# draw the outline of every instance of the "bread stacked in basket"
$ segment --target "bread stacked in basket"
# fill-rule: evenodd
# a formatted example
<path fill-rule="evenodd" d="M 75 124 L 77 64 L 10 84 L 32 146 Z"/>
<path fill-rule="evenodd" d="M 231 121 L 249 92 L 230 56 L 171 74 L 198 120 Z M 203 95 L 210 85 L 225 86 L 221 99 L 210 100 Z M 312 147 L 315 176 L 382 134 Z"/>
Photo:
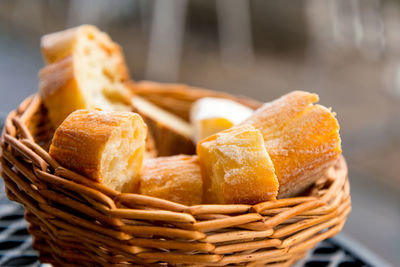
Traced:
<path fill-rule="evenodd" d="M 271 233 L 265 231 L 271 229 L 282 220 L 303 212 L 302 208 L 289 214 L 290 207 L 299 204 L 307 204 L 309 208 L 317 208 L 324 204 L 320 201 L 311 204 L 319 195 L 328 192 L 325 184 L 334 184 L 332 173 L 341 154 L 339 125 L 332 110 L 315 103 L 319 100 L 316 94 L 300 91 L 293 91 L 274 101 L 262 104 L 252 100 L 183 85 L 132 81 L 120 47 L 112 41 L 108 35 L 89 24 L 44 36 L 41 41 L 42 53 L 47 64 L 39 73 L 39 100 L 46 112 L 50 129 L 54 129 L 49 140 L 49 146 L 34 144 L 35 150 L 45 154 L 56 172 L 60 168 L 68 173 L 74 173 L 74 181 L 107 192 L 127 210 L 133 205 L 125 204 L 123 199 L 135 199 L 143 211 L 151 211 L 157 208 L 199 214 L 196 220 L 207 222 L 215 220 L 217 225 L 196 229 L 206 233 L 218 229 L 225 219 L 230 222 L 219 235 L 229 234 L 228 228 L 235 226 L 250 231 L 241 233 L 254 243 L 245 250 L 250 254 L 259 249 L 279 248 L 282 244 L 266 242 Z M 183 247 L 177 245 L 178 250 L 160 247 L 161 251 L 151 251 L 143 259 L 146 249 L 132 253 L 137 256 L 119 261 L 116 266 L 128 266 L 132 263 L 145 264 L 183 264 L 192 263 L 199 266 L 215 266 L 204 256 L 224 254 L 224 250 L 213 253 L 217 244 L 226 246 L 228 256 L 244 250 L 228 246 L 241 246 L 228 236 L 221 239 L 205 254 L 204 250 L 189 249 L 187 254 L 175 256 Z M 177 228 L 175 234 L 192 229 L 184 224 L 185 220 L 162 223 L 156 218 L 136 217 L 131 227 L 147 226 L 155 232 L 149 236 L 158 236 L 161 227 Z M 7 126 L 2 139 L 2 158 L 11 163 L 7 146 L 9 140 Z M 267 220 L 263 216 L 276 220 L 269 227 L 260 229 L 254 220 Z M 155 247 L 131 233 L 132 242 L 144 247 Z M 262 262 L 260 257 L 236 260 L 227 263 Z M 231 220 L 236 214 L 251 219 L 232 224 Z M 203 235 L 188 242 L 213 242 Z M 4 169 L 3 174 L 7 177 L 13 177 L 3 160 Z M 298 258 L 298 256 L 281 260 L 290 264 Z M 276 209 L 267 214 L 258 214 L 265 209 Z M 199 252 L 197 260 L 186 260 Z M 107 259 L 103 264 L 109 266 L 113 260 Z M 288 206 L 281 216 L 279 208 Z M 253 230 L 260 231 L 259 235 L 251 236 Z M 146 261 L 147 256 L 161 259 Z M 318 223 L 310 220 L 310 226 L 301 226 L 306 228 Z M 336 191 L 344 186 L 344 182 L 336 187 Z M 170 242 L 168 238 L 156 242 Z M 298 231 L 293 229 L 287 232 L 292 234 Z M 304 215 L 309 220 L 318 219 Z M 116 231 L 124 231 L 119 225 Z M 36 141 L 34 134 L 31 143 Z M 14 199 L 15 192 L 9 195 Z M 177 238 L 176 242 L 185 242 Z"/>

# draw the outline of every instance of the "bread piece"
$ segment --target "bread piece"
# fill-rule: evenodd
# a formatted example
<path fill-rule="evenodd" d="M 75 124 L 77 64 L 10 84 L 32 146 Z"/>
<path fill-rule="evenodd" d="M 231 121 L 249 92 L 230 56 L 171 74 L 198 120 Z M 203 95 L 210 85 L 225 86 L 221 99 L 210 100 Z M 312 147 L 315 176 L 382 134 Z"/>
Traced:
<path fill-rule="evenodd" d="M 187 205 L 196 205 L 202 203 L 202 181 L 200 168 L 197 156 L 177 155 L 179 156 L 161 157 L 153 159 L 146 159 L 144 162 L 140 182 L 140 193 L 146 195 L 152 196 L 172 201 Z"/>
<path fill-rule="evenodd" d="M 216 134 L 201 141 L 197 146 L 197 151 L 203 175 L 203 199 L 206 203 L 225 204 L 254 204 L 265 201 L 276 199 L 278 191 L 278 182 L 274 171 L 274 167 L 266 150 L 261 132 L 250 125 L 244 125 L 234 127 Z"/>
<path fill-rule="evenodd" d="M 158 156 L 167 156 L 179 154 L 192 154 L 196 151 L 194 145 L 191 140 L 192 130 L 190 124 L 177 116 L 169 112 L 162 109 L 148 101 L 138 96 L 134 96 L 132 99 L 132 104 L 134 111 L 138 113 L 142 116 L 149 128 L 149 130 L 154 139 L 158 154 Z"/>
<path fill-rule="evenodd" d="M 111 40 L 109 36 L 92 26 L 86 25 L 79 27 L 42 36 L 41 45 L 44 58 L 49 65 L 41 70 L 39 74 L 39 89 L 45 105 L 49 112 L 49 117 L 55 129 L 71 112 L 77 109 L 94 108 L 100 108 L 104 110 L 130 110 L 129 103 L 131 93 L 126 83 L 129 79 L 128 71 L 123 56 L 121 48 Z"/>
<path fill-rule="evenodd" d="M 69 115 L 59 127 L 56 131 L 51 145 L 49 154 L 58 162 L 63 166 L 98 182 L 100 182 L 115 190 L 123 192 L 131 192 L 137 190 L 139 180 L 138 175 L 142 165 L 147 128 L 142 119 L 139 115 L 131 112 L 123 112 L 92 110 L 77 110 Z"/>
<path fill-rule="evenodd" d="M 193 128 L 193 133 L 192 138 L 195 143 L 211 135 L 229 128 L 241 122 L 251 116 L 253 112 L 253 110 L 237 102 L 228 99 L 209 97 L 205 97 L 194 102 L 191 108 L 190 121 Z"/>
<path fill-rule="evenodd" d="M 321 176 L 334 164 L 341 153 L 341 142 L 339 134 L 339 125 L 334 113 L 322 106 L 312 104 L 319 100 L 318 95 L 300 91 L 294 91 L 272 102 L 265 104 L 260 108 L 247 120 L 242 124 L 251 124 L 262 132 L 266 148 L 272 160 L 279 183 L 279 198 L 296 196 L 302 192 Z"/>

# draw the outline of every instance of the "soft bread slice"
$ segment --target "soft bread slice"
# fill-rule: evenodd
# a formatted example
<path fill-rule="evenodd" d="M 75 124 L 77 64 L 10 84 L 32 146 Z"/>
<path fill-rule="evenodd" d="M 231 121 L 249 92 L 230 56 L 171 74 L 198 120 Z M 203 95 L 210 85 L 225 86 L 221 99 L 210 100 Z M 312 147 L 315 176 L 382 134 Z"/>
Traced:
<path fill-rule="evenodd" d="M 203 139 L 216 133 L 222 131 L 240 123 L 252 115 L 253 110 L 237 102 L 228 99 L 209 97 L 205 97 L 194 102 L 191 108 L 190 121 L 193 128 L 193 133 L 192 137 L 194 142 L 196 143 Z"/>
<path fill-rule="evenodd" d="M 57 129 L 53 138 L 49 154 L 64 167 L 77 172 L 93 180 L 101 183 L 115 190 L 123 192 L 133 192 L 137 190 L 139 180 L 138 175 L 142 164 L 145 147 L 145 141 L 147 130 L 142 118 L 137 114 L 130 112 L 103 111 L 97 110 L 77 110 L 69 115 Z"/>
<path fill-rule="evenodd" d="M 279 183 L 279 198 L 291 197 L 300 194 L 316 180 L 320 177 L 334 164 L 341 153 L 341 140 L 339 134 L 339 125 L 334 113 L 322 106 L 312 104 L 319 100 L 318 95 L 300 91 L 294 91 L 272 102 L 265 104 L 255 112 L 250 118 L 243 122 L 243 124 L 250 124 L 261 131 L 263 135 L 265 146 L 272 160 Z"/>
<path fill-rule="evenodd" d="M 39 89 L 45 105 L 49 112 L 49 118 L 55 128 L 72 112 L 77 109 L 94 108 L 100 108 L 104 110 L 130 110 L 129 103 L 131 92 L 126 84 L 129 79 L 128 69 L 125 64 L 121 48 L 111 40 L 109 36 L 92 26 L 86 25 L 79 27 L 42 36 L 41 45 L 44 58 L 49 65 L 41 70 L 39 74 Z"/>
<path fill-rule="evenodd" d="M 197 156 L 177 155 L 179 156 L 161 157 L 153 159 L 148 159 L 144 161 L 140 181 L 140 193 L 146 195 L 160 198 L 176 202 L 187 205 L 197 205 L 202 203 L 202 178 Z"/>
<path fill-rule="evenodd" d="M 275 200 L 278 192 L 278 183 L 272 162 L 266 150 L 261 132 L 250 125 L 243 125 L 234 127 L 214 135 L 201 141 L 197 146 L 197 151 L 203 175 L 203 199 L 206 203 L 217 204 L 254 204 L 265 201 L 271 200 Z"/>
<path fill-rule="evenodd" d="M 131 102 L 135 112 L 139 113 L 143 118 L 148 126 L 151 134 L 152 134 L 157 150 L 159 156 L 167 156 L 179 154 L 192 154 L 196 151 L 194 145 L 191 140 L 192 130 L 190 124 L 179 117 L 169 112 L 164 110 L 150 102 L 138 96 L 132 97 Z"/>

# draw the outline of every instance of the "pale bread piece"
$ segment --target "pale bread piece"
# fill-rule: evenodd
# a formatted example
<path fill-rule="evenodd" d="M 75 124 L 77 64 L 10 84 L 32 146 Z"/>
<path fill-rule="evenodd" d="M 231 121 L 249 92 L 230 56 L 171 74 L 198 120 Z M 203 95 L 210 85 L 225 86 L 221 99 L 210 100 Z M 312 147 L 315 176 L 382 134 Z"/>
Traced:
<path fill-rule="evenodd" d="M 69 115 L 57 129 L 54 135 L 49 154 L 59 163 L 64 167 L 74 171 L 93 180 L 101 183 L 115 190 L 123 192 L 134 192 L 138 190 L 139 174 L 142 165 L 147 128 L 141 117 L 137 113 L 126 112 L 91 110 L 77 110 Z"/>
<path fill-rule="evenodd" d="M 121 48 L 111 40 L 107 34 L 99 31 L 95 26 L 84 25 L 78 27 L 42 36 L 41 43 L 43 56 L 49 65 L 41 70 L 39 74 L 39 84 L 40 94 L 49 113 L 49 117 L 55 129 L 72 112 L 77 109 L 94 108 L 100 108 L 104 110 L 130 110 L 129 101 L 132 94 L 126 83 L 129 79 L 129 74 L 123 56 Z"/>
<path fill-rule="evenodd" d="M 140 114 L 143 118 L 148 126 L 151 133 L 154 139 L 158 154 L 158 156 L 167 156 L 179 154 L 192 154 L 196 151 L 193 142 L 191 141 L 192 129 L 189 123 L 177 116 L 157 106 L 143 98 L 138 96 L 133 96 L 131 100 L 134 111 Z"/>
<path fill-rule="evenodd" d="M 227 99 L 211 97 L 204 97 L 194 102 L 191 107 L 190 116 L 190 121 L 193 129 L 192 140 L 196 143 L 203 139 L 216 133 L 222 131 L 240 123 L 252 115 L 253 111 L 252 109 L 237 102 Z"/>
<path fill-rule="evenodd" d="M 140 179 L 140 193 L 143 194 L 168 200 L 187 205 L 197 205 L 202 203 L 202 180 L 200 168 L 197 156 L 177 155 L 179 156 L 161 157 L 153 159 L 147 159 L 144 161 Z"/>
<path fill-rule="evenodd" d="M 279 181 L 279 198 L 293 197 L 301 193 L 326 172 L 336 161 L 341 153 L 341 140 L 339 134 L 339 125 L 334 113 L 330 110 L 320 105 L 312 105 L 319 100 L 318 95 L 302 91 L 294 91 L 270 103 L 266 103 L 261 107 L 255 111 L 253 115 L 241 124 L 250 124 L 261 131 L 263 135 L 265 146 L 269 154 L 274 165 L 276 174 Z"/>
<path fill-rule="evenodd" d="M 240 126 L 236 126 L 218 133 L 199 142 L 197 146 L 197 154 L 198 154 L 203 176 L 203 199 L 206 203 L 215 204 L 254 204 L 270 200 L 275 200 L 278 192 L 279 185 L 274 171 L 274 167 L 270 158 L 266 150 L 261 132 L 250 125 L 244 125 Z"/>

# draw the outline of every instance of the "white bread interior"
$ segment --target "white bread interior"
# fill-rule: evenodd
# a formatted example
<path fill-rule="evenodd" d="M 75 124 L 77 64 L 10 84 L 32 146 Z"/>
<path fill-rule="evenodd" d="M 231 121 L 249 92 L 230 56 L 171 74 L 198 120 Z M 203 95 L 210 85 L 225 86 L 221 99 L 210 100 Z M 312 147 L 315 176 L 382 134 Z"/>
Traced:
<path fill-rule="evenodd" d="M 145 145 L 146 131 L 142 130 L 143 125 L 135 123 L 134 121 L 128 121 L 115 130 L 104 147 L 101 160 L 101 171 L 102 183 L 115 190 L 123 192 L 136 192 L 138 183 L 137 178 L 142 165 L 145 149 Z"/>

